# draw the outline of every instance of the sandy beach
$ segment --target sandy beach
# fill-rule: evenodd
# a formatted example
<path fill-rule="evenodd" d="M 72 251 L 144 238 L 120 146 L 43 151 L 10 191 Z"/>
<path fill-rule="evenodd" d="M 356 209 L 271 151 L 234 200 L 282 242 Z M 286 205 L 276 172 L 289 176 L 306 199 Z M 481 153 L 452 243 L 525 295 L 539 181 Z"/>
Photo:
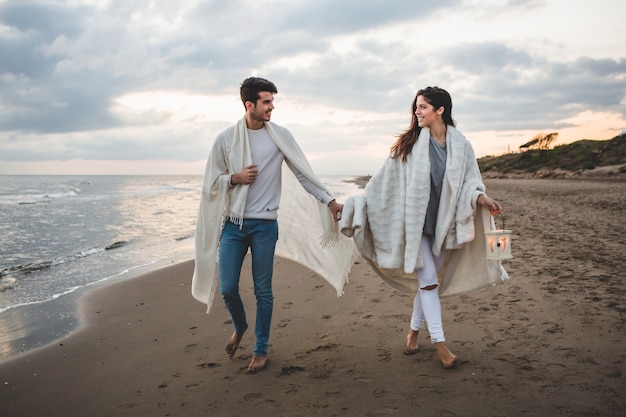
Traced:
<path fill-rule="evenodd" d="M 0 415 L 4 417 L 67 416 L 209 416 L 213 417 L 314 416 L 357 416 L 380 417 L 403 416 L 622 416 L 626 411 L 626 285 L 624 280 L 626 272 L 626 181 L 605 179 L 487 179 L 488 193 L 505 205 L 504 227 L 512 230 L 513 259 L 503 262 L 511 279 L 492 288 L 442 299 L 445 330 L 449 348 L 460 358 L 456 367 L 446 371 L 439 363 L 425 331 L 419 338 L 422 351 L 412 356 L 402 355 L 414 296 L 397 292 L 385 284 L 363 263 L 356 263 L 341 298 L 322 278 L 295 263 L 277 258 L 274 277 L 275 299 L 268 367 L 255 375 L 245 375 L 253 344 L 252 331 L 244 336 L 241 348 L 231 360 L 223 349 L 233 329 L 220 299 L 210 314 L 189 294 L 194 261 L 187 261 L 88 293 L 81 301 L 82 328 L 62 340 L 0 363 Z M 240 283 L 250 322 L 255 319 L 248 259 Z"/>

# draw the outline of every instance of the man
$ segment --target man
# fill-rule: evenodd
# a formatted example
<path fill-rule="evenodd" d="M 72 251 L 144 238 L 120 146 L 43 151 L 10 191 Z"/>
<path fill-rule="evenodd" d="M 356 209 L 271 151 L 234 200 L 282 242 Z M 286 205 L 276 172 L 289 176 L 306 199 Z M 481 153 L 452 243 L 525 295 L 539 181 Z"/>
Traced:
<path fill-rule="evenodd" d="M 222 298 L 232 319 L 234 332 L 226 344 L 226 352 L 232 357 L 238 349 L 248 325 L 245 310 L 238 290 L 242 263 L 249 248 L 252 256 L 252 275 L 257 306 L 255 330 L 256 342 L 247 373 L 254 373 L 263 369 L 268 361 L 268 344 L 273 306 L 272 277 L 274 256 L 278 235 L 278 210 L 282 192 L 281 169 L 283 160 L 307 192 L 325 206 L 322 220 L 326 215 L 334 228 L 343 208 L 328 192 L 312 171 L 303 153 L 288 130 L 270 122 L 274 99 L 277 89 L 273 83 L 263 78 L 252 77 L 243 81 L 239 92 L 245 109 L 245 118 L 218 135 L 208 159 L 196 232 L 196 266 L 191 293 L 210 308 L 214 291 L 214 274 L 218 272 Z M 217 252 L 217 266 L 212 260 Z"/>

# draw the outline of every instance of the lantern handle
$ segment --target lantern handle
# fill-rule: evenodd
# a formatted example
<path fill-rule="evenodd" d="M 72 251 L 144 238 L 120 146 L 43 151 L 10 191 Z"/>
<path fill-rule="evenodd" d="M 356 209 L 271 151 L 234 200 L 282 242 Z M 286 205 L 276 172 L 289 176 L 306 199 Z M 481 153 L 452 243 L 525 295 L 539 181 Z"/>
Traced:
<path fill-rule="evenodd" d="M 495 223 L 495 219 L 497 215 L 500 215 L 502 220 L 502 230 L 505 230 L 505 219 L 504 215 L 501 211 L 499 212 L 491 215 L 494 217 L 494 225 Z M 497 229 L 497 224 L 496 227 Z"/>
<path fill-rule="evenodd" d="M 498 215 L 502 216 L 502 230 L 505 230 L 505 220 L 503 212 L 500 210 L 499 210 L 495 213 L 491 215 L 494 217 L 494 225 L 495 223 L 495 216 Z M 498 202 L 499 201 L 502 203 L 506 201 L 511 191 L 510 191 L 500 198 L 498 198 Z"/>

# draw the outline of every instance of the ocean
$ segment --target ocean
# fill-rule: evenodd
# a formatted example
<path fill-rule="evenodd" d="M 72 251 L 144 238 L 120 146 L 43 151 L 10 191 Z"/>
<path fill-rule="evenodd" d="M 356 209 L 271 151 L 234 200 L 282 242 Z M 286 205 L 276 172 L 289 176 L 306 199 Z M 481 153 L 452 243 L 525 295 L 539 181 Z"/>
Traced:
<path fill-rule="evenodd" d="M 0 176 L 0 360 L 58 339 L 75 329 L 80 322 L 76 309 L 76 301 L 84 290 L 135 276 L 172 263 L 193 258 L 193 235 L 203 176 Z M 320 176 L 322 180 L 340 201 L 360 191 L 352 181 L 355 176 Z"/>

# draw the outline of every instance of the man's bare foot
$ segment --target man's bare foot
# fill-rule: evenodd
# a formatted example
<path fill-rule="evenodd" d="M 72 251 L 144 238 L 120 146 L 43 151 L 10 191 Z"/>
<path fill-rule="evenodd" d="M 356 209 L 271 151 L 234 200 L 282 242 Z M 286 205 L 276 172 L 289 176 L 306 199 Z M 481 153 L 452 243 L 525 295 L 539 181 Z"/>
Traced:
<path fill-rule="evenodd" d="M 407 335 L 407 342 L 404 350 L 404 354 L 407 355 L 412 355 L 418 352 L 420 349 L 417 342 L 418 332 L 411 329 L 410 329 L 408 334 Z"/>
<path fill-rule="evenodd" d="M 243 333 L 241 334 L 234 332 L 230 338 L 225 349 L 231 358 L 232 357 L 238 349 L 240 344 L 240 342 L 243 336 Z"/>
<path fill-rule="evenodd" d="M 252 374 L 257 372 L 265 368 L 270 359 L 266 356 L 253 355 L 252 359 L 247 369 L 246 374 Z"/>
<path fill-rule="evenodd" d="M 457 361 L 457 357 L 448 349 L 444 342 L 439 342 L 434 344 L 439 358 L 446 369 L 453 367 Z"/>

